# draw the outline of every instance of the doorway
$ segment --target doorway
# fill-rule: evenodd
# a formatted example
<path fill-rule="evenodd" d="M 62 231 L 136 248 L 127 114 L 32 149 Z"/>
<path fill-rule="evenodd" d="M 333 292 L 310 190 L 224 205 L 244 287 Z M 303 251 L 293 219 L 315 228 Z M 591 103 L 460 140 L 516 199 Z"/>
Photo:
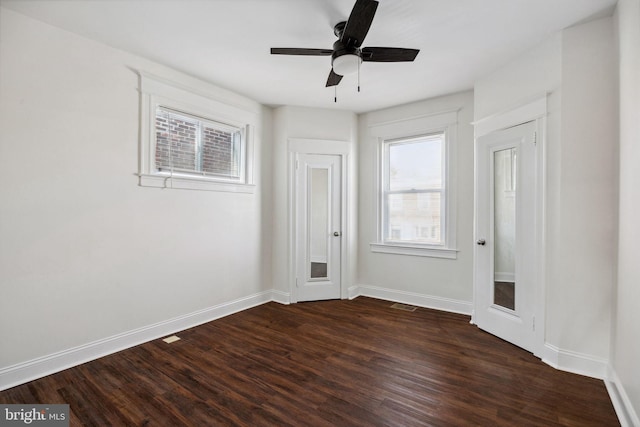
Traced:
<path fill-rule="evenodd" d="M 538 214 L 539 186 L 538 166 L 537 121 L 533 121 L 513 127 L 493 132 L 476 139 L 476 244 L 474 260 L 474 312 L 473 321 L 482 329 L 534 353 L 536 349 L 535 314 L 542 301 L 538 301 L 538 249 L 537 238 L 540 226 Z"/>
<path fill-rule="evenodd" d="M 296 301 L 307 301 L 337 299 L 341 298 L 341 284 L 342 270 L 341 266 L 342 210 L 342 155 L 297 153 L 295 161 L 295 258 L 295 269 Z"/>

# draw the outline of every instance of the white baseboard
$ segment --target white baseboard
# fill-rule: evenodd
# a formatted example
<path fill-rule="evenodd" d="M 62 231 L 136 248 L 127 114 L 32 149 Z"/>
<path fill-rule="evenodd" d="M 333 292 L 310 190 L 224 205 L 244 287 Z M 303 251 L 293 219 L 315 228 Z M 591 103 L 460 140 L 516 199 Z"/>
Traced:
<path fill-rule="evenodd" d="M 471 315 L 473 304 L 472 302 L 458 300 L 402 291 L 367 285 L 360 285 L 349 289 L 349 298 L 352 299 L 358 296 L 365 296 L 428 308 L 467 315 Z"/>
<path fill-rule="evenodd" d="M 614 369 L 608 364 L 608 373 L 605 382 L 606 387 L 611 400 L 619 420 L 622 427 L 635 427 L 640 426 L 640 418 L 635 410 L 623 385 Z"/>
<path fill-rule="evenodd" d="M 291 304 L 291 302 L 290 293 L 277 290 L 273 290 L 271 291 L 272 295 L 272 301 L 282 304 L 287 305 Z"/>
<path fill-rule="evenodd" d="M 79 365 L 116 352 L 196 326 L 272 301 L 284 304 L 290 304 L 290 293 L 272 290 L 259 293 L 127 332 L 8 367 L 0 369 L 0 391 Z M 555 368 L 604 380 L 622 427 L 640 426 L 640 421 L 621 382 L 606 360 L 596 358 L 588 355 L 562 350 L 550 344 L 545 344 L 543 361 Z M 473 304 L 469 302 L 365 285 L 349 286 L 348 293 L 349 299 L 365 296 L 451 312 L 471 315 Z"/>
<path fill-rule="evenodd" d="M 359 286 L 355 285 L 357 286 L 350 286 L 348 289 L 348 299 L 351 300 L 352 300 L 359 296 Z"/>
<path fill-rule="evenodd" d="M 35 359 L 0 369 L 0 391 L 25 383 L 104 356 L 205 323 L 272 301 L 281 302 L 286 299 L 288 304 L 288 295 L 282 292 L 270 290 L 211 307 L 181 316 L 116 335 Z"/>
<path fill-rule="evenodd" d="M 545 343 L 542 357 L 542 361 L 557 369 L 590 377 L 600 379 L 605 379 L 607 374 L 608 360 L 585 354 L 561 349 L 548 343 Z"/>

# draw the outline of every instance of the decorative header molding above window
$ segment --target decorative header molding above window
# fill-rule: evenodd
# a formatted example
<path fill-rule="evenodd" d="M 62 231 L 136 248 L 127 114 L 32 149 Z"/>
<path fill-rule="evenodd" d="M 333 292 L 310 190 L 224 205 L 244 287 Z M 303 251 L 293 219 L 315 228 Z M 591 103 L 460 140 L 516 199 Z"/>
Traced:
<path fill-rule="evenodd" d="M 404 118 L 397 120 L 374 123 L 370 126 L 370 133 L 374 136 L 383 139 L 403 138 L 408 136 L 425 134 L 440 130 L 457 124 L 457 117 L 460 109 L 442 111 L 436 113 Z"/>
<path fill-rule="evenodd" d="M 492 132 L 521 124 L 547 115 L 547 104 L 550 93 L 545 93 L 534 98 L 518 104 L 510 108 L 497 113 L 477 120 L 472 123 L 474 127 L 475 138 L 479 138 Z"/>

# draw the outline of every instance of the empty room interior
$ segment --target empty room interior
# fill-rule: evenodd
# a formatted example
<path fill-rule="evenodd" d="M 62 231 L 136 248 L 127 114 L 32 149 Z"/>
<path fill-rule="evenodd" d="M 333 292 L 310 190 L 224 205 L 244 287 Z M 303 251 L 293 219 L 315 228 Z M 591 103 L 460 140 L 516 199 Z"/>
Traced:
<path fill-rule="evenodd" d="M 328 0 L 214 1 L 0 0 L 0 405 L 67 404 L 70 425 L 546 425 L 640 425 L 640 96 L 640 0 Z"/>

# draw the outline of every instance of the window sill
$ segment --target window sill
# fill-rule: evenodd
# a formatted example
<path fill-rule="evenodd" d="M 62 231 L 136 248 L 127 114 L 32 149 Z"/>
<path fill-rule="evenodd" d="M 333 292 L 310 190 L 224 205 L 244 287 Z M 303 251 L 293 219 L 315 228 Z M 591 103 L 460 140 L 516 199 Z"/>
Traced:
<path fill-rule="evenodd" d="M 138 174 L 139 178 L 139 186 L 148 187 L 172 189 L 183 189 L 240 193 L 255 193 L 255 185 L 220 181 L 200 177 L 182 176 L 173 176 L 158 174 Z"/>
<path fill-rule="evenodd" d="M 457 259 L 457 250 L 440 247 L 428 246 L 410 245 L 408 244 L 404 245 L 384 243 L 370 243 L 370 248 L 373 253 L 382 253 L 402 255 L 418 256 L 438 258 L 449 259 Z"/>

